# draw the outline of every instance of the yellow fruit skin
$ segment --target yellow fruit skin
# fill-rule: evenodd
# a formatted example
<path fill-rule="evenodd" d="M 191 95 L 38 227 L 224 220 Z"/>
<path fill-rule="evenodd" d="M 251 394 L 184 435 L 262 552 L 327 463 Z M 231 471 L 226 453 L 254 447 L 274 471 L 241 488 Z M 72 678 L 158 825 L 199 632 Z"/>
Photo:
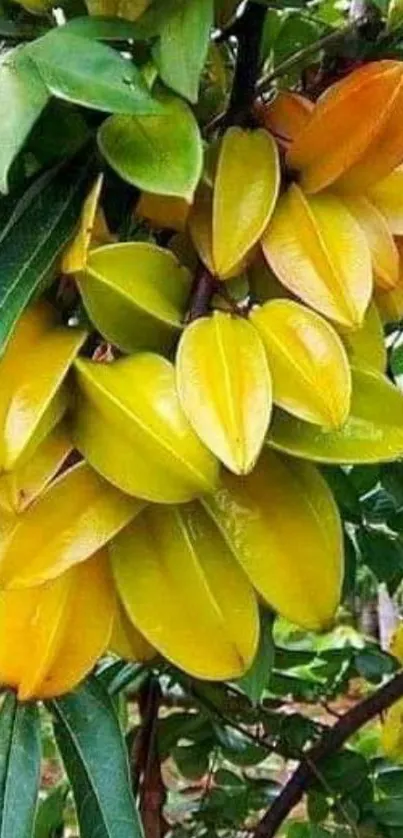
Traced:
<path fill-rule="evenodd" d="M 400 623 L 394 633 L 391 639 L 389 650 L 392 655 L 397 658 L 397 660 L 403 665 L 403 623 Z"/>
<path fill-rule="evenodd" d="M 10 535 L 0 543 L 0 588 L 24 588 L 42 584 L 60 575 L 74 565 L 84 561 L 105 544 L 141 510 L 142 504 L 137 500 L 124 495 L 97 475 L 87 464 L 81 463 L 61 475 L 21 516 L 16 517 L 14 526 Z"/>
<path fill-rule="evenodd" d="M 79 229 L 63 256 L 61 270 L 65 274 L 74 274 L 84 269 L 90 248 L 98 245 L 107 244 L 113 242 L 113 237 L 108 230 L 103 212 L 99 205 L 104 176 L 100 173 L 83 205 Z"/>
<path fill-rule="evenodd" d="M 9 512 L 20 513 L 30 505 L 47 485 L 56 474 L 71 450 L 72 446 L 66 427 L 62 423 L 50 433 L 38 447 L 30 459 L 22 466 L 0 476 L 0 505 Z"/>
<path fill-rule="evenodd" d="M 122 605 L 119 602 L 115 615 L 109 647 L 110 651 L 122 658 L 129 661 L 138 662 L 146 662 L 153 659 L 156 654 L 155 650 L 140 633 L 129 619 Z"/>
<path fill-rule="evenodd" d="M 339 198 L 328 193 L 307 197 L 295 183 L 280 199 L 272 219 L 262 239 L 262 245 L 265 256 L 277 277 L 288 289 L 311 307 L 335 322 L 351 328 L 357 328 L 362 324 L 372 291 L 371 256 L 365 236 L 357 222 Z"/>
<path fill-rule="evenodd" d="M 101 552 L 84 563 L 71 568 L 68 572 L 45 585 L 20 591 L 0 592 L 0 682 L 17 690 L 19 699 L 25 701 L 37 698 L 47 699 L 72 690 L 92 668 L 108 646 L 115 612 L 115 595 L 106 554 Z"/>
<path fill-rule="evenodd" d="M 403 166 L 399 166 L 385 178 L 374 184 L 368 193 L 369 200 L 375 205 L 385 218 L 391 233 L 395 236 L 403 236 L 403 207 L 402 202 L 403 180 Z"/>
<path fill-rule="evenodd" d="M 335 331 L 324 319 L 304 306 L 289 300 L 274 300 L 252 310 L 250 318 L 263 340 L 272 377 L 274 402 L 284 409 L 308 421 L 331 427 L 341 426 L 346 419 L 350 408 L 351 388 L 351 375 L 347 356 L 342 343 Z"/>
<path fill-rule="evenodd" d="M 112 567 L 119 594 L 129 617 L 150 643 L 170 660 L 194 676 L 214 680 L 238 677 L 249 668 L 256 651 L 259 632 L 258 609 L 253 591 L 245 575 L 234 559 L 219 531 L 200 505 L 196 502 L 182 507 L 149 506 L 111 545 Z"/>
<path fill-rule="evenodd" d="M 385 218 L 379 210 L 366 198 L 362 196 L 348 196 L 344 198 L 344 205 L 354 217 L 360 226 L 366 238 L 371 255 L 375 284 L 381 288 L 389 290 L 397 285 L 399 278 L 399 253 Z"/>
<path fill-rule="evenodd" d="M 276 144 L 270 134 L 262 129 L 247 131 L 237 127 L 231 127 L 225 134 L 221 145 L 214 187 L 213 208 L 213 261 L 217 275 L 224 277 L 238 264 L 259 240 L 271 217 L 278 195 L 280 180 L 279 158 Z"/>
<path fill-rule="evenodd" d="M 381 737 L 381 743 L 384 754 L 393 761 L 398 763 L 403 762 L 403 699 L 400 699 L 388 709 L 382 726 Z"/>
<path fill-rule="evenodd" d="M 147 500 L 163 503 L 185 502 L 199 495 L 213 490 L 218 480 L 218 463 L 194 433 L 180 405 L 176 390 L 174 367 L 165 358 L 149 353 L 142 353 L 110 364 L 102 364 L 79 360 L 76 365 L 78 385 L 80 391 L 74 421 L 74 439 L 78 448 L 93 466 L 108 480 L 127 493 Z"/>
<path fill-rule="evenodd" d="M 385 373 L 387 362 L 387 354 L 384 337 L 382 322 L 376 305 L 372 302 L 367 311 L 363 324 L 360 329 L 354 330 L 347 330 L 339 327 L 339 332 L 343 340 L 351 365 L 358 368 L 367 368 L 372 369 L 381 373 Z"/>
<path fill-rule="evenodd" d="M 173 196 L 158 195 L 151 193 L 143 192 L 136 207 L 136 215 L 149 221 L 157 228 L 166 228 L 181 232 L 185 231 L 190 210 L 190 206 L 184 199 Z"/>
<path fill-rule="evenodd" d="M 343 554 L 341 525 L 336 505 L 326 483 L 314 466 L 282 457 L 266 448 L 253 472 L 240 480 L 225 472 L 222 479 L 222 488 L 203 502 L 222 532 L 229 546 L 261 596 L 279 613 L 305 629 L 322 630 L 330 626 L 339 602 L 343 572 Z"/>
<path fill-rule="evenodd" d="M 342 428 L 333 430 L 321 428 L 292 417 L 281 411 L 275 412 L 269 431 L 268 438 L 269 444 L 279 451 L 318 462 L 331 463 L 352 464 L 384 462 L 400 458 L 403 454 L 403 396 L 399 391 L 386 377 L 371 369 L 352 369 L 353 386 L 350 416 Z"/>
<path fill-rule="evenodd" d="M 216 310 L 212 317 L 199 319 L 184 330 L 178 349 L 176 363 L 178 393 L 184 410 L 195 431 L 205 444 L 229 469 L 238 474 L 246 473 L 252 469 L 262 447 L 269 423 L 271 411 L 271 380 L 263 345 L 258 335 L 248 322 Z"/>

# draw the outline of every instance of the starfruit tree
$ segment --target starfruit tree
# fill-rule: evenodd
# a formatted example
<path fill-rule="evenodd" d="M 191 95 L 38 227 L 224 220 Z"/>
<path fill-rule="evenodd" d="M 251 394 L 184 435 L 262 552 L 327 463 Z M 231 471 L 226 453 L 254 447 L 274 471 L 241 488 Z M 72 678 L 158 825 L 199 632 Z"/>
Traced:
<path fill-rule="evenodd" d="M 403 681 L 403 637 L 397 621 L 403 571 L 403 353 L 403 11 L 401 3 L 280 0 L 85 0 L 29 0 L 21 5 L 2 0 L 0 23 L 0 469 L 0 835 L 10 838 L 48 838 L 78 834 L 83 838 L 144 838 L 287 834 L 293 838 L 403 835 Z M 353 604 L 381 592 L 395 615 L 385 640 L 357 631 Z M 40 792 L 41 746 L 59 751 L 66 773 L 50 794 Z M 193 802 L 177 818 L 164 771 L 174 763 Z M 359 678 L 361 699 L 329 721 L 311 710 L 338 699 Z M 77 811 L 73 833 L 65 822 L 71 787 Z"/>

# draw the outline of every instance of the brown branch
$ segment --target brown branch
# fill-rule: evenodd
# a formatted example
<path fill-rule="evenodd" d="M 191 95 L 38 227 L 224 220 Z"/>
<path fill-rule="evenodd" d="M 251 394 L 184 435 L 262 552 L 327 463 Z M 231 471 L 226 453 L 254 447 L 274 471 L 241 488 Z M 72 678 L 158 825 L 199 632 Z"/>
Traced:
<path fill-rule="evenodd" d="M 210 272 L 201 264 L 196 272 L 190 298 L 190 305 L 186 319 L 186 322 L 189 323 L 198 318 L 205 316 L 208 312 L 210 307 L 210 303 L 216 289 L 217 282 Z"/>
<path fill-rule="evenodd" d="M 161 696 L 160 686 L 157 679 L 150 677 L 142 686 L 138 695 L 138 701 L 141 720 L 141 725 L 134 742 L 130 760 L 132 785 L 135 795 L 139 794 L 140 802 L 140 811 L 143 823 L 145 838 L 163 838 L 167 830 L 167 825 L 162 812 L 166 796 L 166 790 L 162 779 L 157 737 L 158 731 L 158 714 Z"/>
<path fill-rule="evenodd" d="M 361 702 L 341 717 L 339 721 L 323 735 L 319 741 L 309 750 L 294 773 L 272 805 L 265 814 L 254 832 L 254 838 L 273 838 L 291 811 L 301 800 L 306 791 L 310 788 L 316 779 L 315 772 L 322 761 L 337 753 L 350 737 L 369 721 L 379 715 L 399 699 L 403 697 L 403 671 L 372 695 Z"/>

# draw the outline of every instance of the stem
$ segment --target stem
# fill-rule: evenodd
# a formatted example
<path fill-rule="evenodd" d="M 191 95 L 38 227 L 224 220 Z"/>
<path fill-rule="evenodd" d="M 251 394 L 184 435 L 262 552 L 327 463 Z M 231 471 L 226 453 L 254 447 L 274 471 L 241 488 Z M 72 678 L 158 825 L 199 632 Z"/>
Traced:
<path fill-rule="evenodd" d="M 209 309 L 211 300 L 216 288 L 216 281 L 207 268 L 201 264 L 196 273 L 191 294 L 191 300 L 189 310 L 187 316 L 187 322 L 189 323 L 196 319 L 206 315 Z"/>
<path fill-rule="evenodd" d="M 320 740 L 308 751 L 301 761 L 299 766 L 272 805 L 265 814 L 254 832 L 254 838 L 273 838 L 291 811 L 301 800 L 304 794 L 312 785 L 316 778 L 318 767 L 322 761 L 337 753 L 349 738 L 364 725 L 387 709 L 399 699 L 403 697 L 403 671 L 385 685 L 341 717 L 339 721 L 329 730 L 324 733 Z"/>
<path fill-rule="evenodd" d="M 259 71 L 260 59 L 260 46 L 266 14 L 265 6 L 251 1 L 247 6 L 243 16 L 239 23 L 237 30 L 238 40 L 238 50 L 236 66 L 232 90 L 229 106 L 224 119 L 224 126 L 227 127 L 234 124 L 242 124 L 248 116 L 255 96 L 255 87 Z"/>
<path fill-rule="evenodd" d="M 141 687 L 138 696 L 141 725 L 135 741 L 131 757 L 131 770 L 132 784 L 134 793 L 140 797 L 140 810 L 144 828 L 145 838 L 163 838 L 166 831 L 166 825 L 162 813 L 166 792 L 162 778 L 157 739 L 158 723 L 158 714 L 161 696 L 160 686 L 157 679 L 150 677 Z"/>

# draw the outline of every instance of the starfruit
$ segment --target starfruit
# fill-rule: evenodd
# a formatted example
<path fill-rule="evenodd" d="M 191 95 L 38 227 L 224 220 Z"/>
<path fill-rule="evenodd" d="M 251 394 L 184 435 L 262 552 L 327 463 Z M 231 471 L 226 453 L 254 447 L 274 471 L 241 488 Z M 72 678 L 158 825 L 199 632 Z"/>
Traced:
<path fill-rule="evenodd" d="M 38 587 L 17 591 L 0 591 L 0 684 L 16 689 L 20 700 L 47 699 L 74 689 L 90 670 L 109 645 L 115 611 L 115 596 L 106 553 L 100 552 L 84 563 L 73 567 L 54 580 Z"/>
<path fill-rule="evenodd" d="M 369 198 L 382 214 L 385 219 L 392 234 L 399 236 L 403 235 L 403 203 L 402 199 L 403 189 L 403 166 L 399 166 L 385 178 L 379 181 L 372 186 L 368 194 Z"/>
<path fill-rule="evenodd" d="M 129 619 L 122 605 L 119 603 L 116 609 L 112 632 L 109 644 L 110 651 L 122 658 L 129 661 L 140 662 L 145 662 L 150 660 L 156 655 L 156 651 L 147 641 Z"/>
<path fill-rule="evenodd" d="M 317 192 L 334 183 L 337 189 L 356 194 L 362 193 L 391 172 L 403 159 L 403 61 L 383 60 L 365 65 L 330 87 L 318 101 L 307 124 L 297 136 L 287 155 L 288 167 L 301 173 L 301 183 L 305 191 L 312 193 Z"/>
<path fill-rule="evenodd" d="M 10 512 L 20 513 L 27 508 L 50 482 L 58 472 L 71 450 L 72 446 L 66 427 L 61 423 L 41 443 L 27 462 L 13 470 L 0 476 L 0 507 Z"/>
<path fill-rule="evenodd" d="M 389 648 L 390 654 L 397 658 L 397 660 L 403 665 L 403 622 L 400 622 L 393 634 L 391 640 Z"/>
<path fill-rule="evenodd" d="M 0 543 L 0 588 L 24 588 L 43 584 L 63 573 L 76 564 L 81 563 L 102 547 L 143 508 L 141 502 L 122 493 L 101 478 L 86 463 L 79 463 L 56 479 L 42 495 L 22 514 L 16 517 L 11 533 Z"/>
<path fill-rule="evenodd" d="M 262 342 L 253 327 L 245 320 L 215 310 L 211 318 L 200 318 L 185 329 L 178 348 L 176 363 L 178 392 L 183 409 L 192 426 L 202 441 L 229 469 L 238 474 L 247 473 L 252 469 L 260 452 L 269 423 L 271 411 L 271 379 Z"/>
<path fill-rule="evenodd" d="M 348 327 L 357 328 L 362 324 L 372 291 L 371 257 L 365 236 L 357 222 L 339 198 L 330 194 L 307 197 L 295 183 L 280 199 L 273 217 L 262 239 L 263 252 L 278 279 L 292 292 L 310 306 L 334 321 Z"/>
<path fill-rule="evenodd" d="M 195 502 L 179 507 L 150 506 L 111 544 L 112 567 L 120 597 L 131 620 L 152 645 L 177 665 L 198 678 L 225 679 L 240 676 L 248 669 L 255 655 L 259 632 L 258 610 L 253 590 L 241 568 L 237 564 L 218 529 L 200 505 Z"/>
<path fill-rule="evenodd" d="M 183 502 L 214 489 L 218 478 L 218 463 L 192 429 L 181 407 L 175 385 L 175 373 L 173 365 L 165 359 L 151 353 L 143 353 L 108 364 L 78 360 L 76 366 L 79 394 L 74 420 L 74 439 L 79 450 L 101 474 L 125 492 L 145 499 L 162 503 Z"/>
<path fill-rule="evenodd" d="M 247 131 L 237 127 L 231 127 L 224 136 L 220 150 L 214 187 L 213 204 L 213 242 L 212 249 L 215 272 L 221 277 L 228 276 L 231 271 L 246 255 L 259 240 L 270 219 L 277 199 L 280 182 L 280 170 L 278 153 L 276 145 L 270 134 L 262 129 Z"/>
<path fill-rule="evenodd" d="M 131 242 L 106 246 L 92 251 L 88 257 L 85 269 L 78 277 L 79 289 L 91 320 L 105 338 L 127 353 L 143 349 L 166 351 L 170 349 L 182 326 L 191 286 L 191 278 L 187 270 L 179 264 L 175 256 L 169 251 L 148 243 L 140 242 Z"/>
<path fill-rule="evenodd" d="M 350 414 L 344 425 L 339 429 L 328 430 L 297 419 L 282 411 L 275 411 L 269 430 L 268 440 L 271 446 L 285 453 L 319 462 L 348 464 L 373 463 L 397 459 L 403 456 L 403 395 L 386 377 L 372 370 L 356 369 L 353 371 L 353 388 Z"/>
<path fill-rule="evenodd" d="M 322 630 L 331 624 L 339 601 L 343 574 L 343 554 L 341 525 L 336 505 L 326 483 L 314 466 L 283 457 L 266 448 L 253 472 L 245 478 L 237 478 L 228 472 L 223 475 L 221 488 L 203 501 L 253 585 L 265 600 L 279 613 L 305 629 Z"/>
<path fill-rule="evenodd" d="M 159 195 L 147 192 L 142 192 L 140 199 L 136 207 L 136 215 L 149 221 L 154 226 L 158 228 L 168 228 L 182 233 L 186 228 L 190 209 L 190 205 L 185 199 L 175 196 Z"/>
<path fill-rule="evenodd" d="M 189 231 L 193 245 L 201 261 L 212 275 L 216 275 L 216 269 L 213 257 L 213 189 L 203 181 L 197 189 L 196 196 L 189 215 Z M 244 263 L 241 259 L 241 262 L 236 263 L 225 276 L 219 278 L 227 280 L 238 275 L 243 271 Z"/>
<path fill-rule="evenodd" d="M 77 273 L 83 269 L 85 265 L 90 247 L 95 247 L 113 242 L 113 237 L 109 232 L 102 209 L 99 205 L 100 198 L 103 182 L 103 175 L 99 175 L 83 205 L 79 228 L 73 240 L 68 247 L 63 257 L 61 269 L 64 274 L 70 274 Z"/>
<path fill-rule="evenodd" d="M 393 761 L 399 762 L 403 762 L 403 699 L 400 699 L 388 709 L 382 726 L 381 735 L 381 743 L 384 754 Z"/>
<path fill-rule="evenodd" d="M 275 137 L 278 143 L 286 148 L 298 135 L 306 125 L 312 112 L 314 105 L 309 99 L 293 91 L 287 90 L 280 90 L 272 101 L 255 106 L 257 115 L 264 125 Z"/>
<path fill-rule="evenodd" d="M 69 390 L 65 381 L 66 375 L 86 336 L 83 331 L 58 326 L 55 312 L 46 303 L 40 302 L 27 310 L 20 319 L 0 363 L 1 388 L 0 397 L 0 467 L 7 471 L 28 460 L 40 443 L 59 421 L 69 405 Z"/>
<path fill-rule="evenodd" d="M 385 218 L 377 208 L 366 198 L 362 196 L 347 196 L 344 200 L 345 205 L 357 221 L 365 235 L 371 256 L 375 284 L 384 289 L 389 290 L 397 285 L 399 278 L 399 253 Z"/>
<path fill-rule="evenodd" d="M 273 400 L 280 407 L 307 421 L 336 428 L 344 423 L 349 413 L 351 393 L 351 377 L 348 359 L 340 338 L 331 326 L 320 316 L 298 303 L 288 300 L 273 300 L 253 309 L 250 316 L 251 321 L 258 331 L 263 341 L 273 382 Z"/>
<path fill-rule="evenodd" d="M 338 328 L 343 340 L 351 365 L 360 368 L 369 368 L 384 373 L 386 369 L 387 361 L 387 355 L 381 318 L 375 303 L 371 303 L 367 310 L 363 324 L 359 329 L 351 330 Z"/>
<path fill-rule="evenodd" d="M 387 292 L 382 292 L 378 291 L 375 296 L 375 302 L 383 323 L 387 324 L 392 323 L 397 323 L 401 321 L 403 317 L 403 282 L 399 282 L 399 284 L 393 289 Z"/>

